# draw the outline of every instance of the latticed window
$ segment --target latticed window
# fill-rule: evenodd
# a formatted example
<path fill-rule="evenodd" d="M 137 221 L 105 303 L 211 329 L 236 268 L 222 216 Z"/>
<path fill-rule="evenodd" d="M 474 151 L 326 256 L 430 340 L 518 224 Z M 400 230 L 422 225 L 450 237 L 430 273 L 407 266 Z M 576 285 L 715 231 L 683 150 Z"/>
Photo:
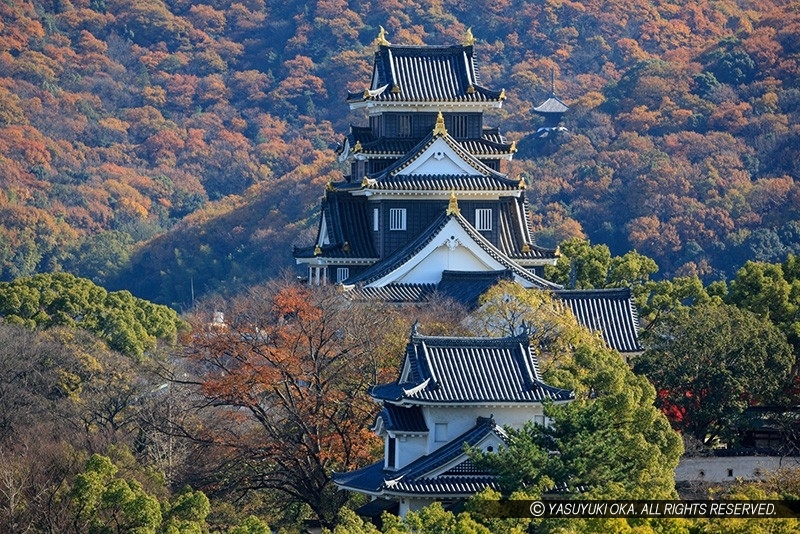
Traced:
<path fill-rule="evenodd" d="M 464 115 L 454 115 L 451 120 L 450 135 L 455 138 L 467 138 L 469 130 L 468 127 L 468 116 Z"/>
<path fill-rule="evenodd" d="M 476 209 L 475 214 L 475 228 L 480 231 L 488 231 L 492 230 L 492 209 Z"/>
<path fill-rule="evenodd" d="M 412 133 L 412 116 L 409 114 L 398 115 L 398 120 L 397 133 L 398 137 L 411 137 Z"/>
<path fill-rule="evenodd" d="M 406 208 L 391 208 L 389 213 L 390 217 L 389 226 L 390 224 L 389 230 L 406 230 Z"/>
<path fill-rule="evenodd" d="M 345 268 L 337 268 L 336 279 L 337 283 L 340 283 L 349 278 L 349 268 L 343 267 Z"/>

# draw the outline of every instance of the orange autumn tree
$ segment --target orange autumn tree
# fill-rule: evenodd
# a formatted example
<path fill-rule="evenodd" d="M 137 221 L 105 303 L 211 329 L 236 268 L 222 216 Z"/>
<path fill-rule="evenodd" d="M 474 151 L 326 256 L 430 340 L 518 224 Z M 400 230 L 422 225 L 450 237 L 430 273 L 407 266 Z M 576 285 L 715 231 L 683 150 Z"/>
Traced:
<path fill-rule="evenodd" d="M 332 288 L 311 288 L 288 280 L 254 288 L 217 311 L 224 311 L 224 321 L 209 322 L 211 313 L 198 313 L 192 321 L 193 328 L 186 338 L 191 371 L 197 378 L 188 381 L 204 399 L 205 424 L 196 437 L 214 445 L 197 461 L 208 462 L 210 457 L 224 467 L 205 466 L 216 475 L 206 483 L 222 492 L 266 491 L 288 507 L 294 502 L 304 502 L 322 522 L 329 525 L 348 496 L 331 485 L 331 473 L 364 465 L 382 454 L 380 443 L 369 430 L 377 411 L 366 390 L 383 379 L 389 365 L 386 354 L 402 354 L 382 343 L 394 320 L 390 309 L 384 304 L 353 304 Z"/>

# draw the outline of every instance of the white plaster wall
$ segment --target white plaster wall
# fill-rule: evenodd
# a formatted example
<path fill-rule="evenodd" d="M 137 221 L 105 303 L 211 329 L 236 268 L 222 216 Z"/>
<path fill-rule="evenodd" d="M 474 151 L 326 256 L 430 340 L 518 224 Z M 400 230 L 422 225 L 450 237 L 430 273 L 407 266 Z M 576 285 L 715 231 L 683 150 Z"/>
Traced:
<path fill-rule="evenodd" d="M 737 479 L 748 480 L 757 480 L 764 479 L 782 467 L 800 467 L 800 457 L 741 456 L 732 457 L 682 457 L 674 473 L 676 482 L 711 482 L 715 483 L 732 482 Z"/>
<path fill-rule="evenodd" d="M 428 440 L 427 436 L 415 436 L 411 437 L 399 435 L 396 440 L 397 462 L 397 469 L 404 467 L 413 461 L 427 453 Z"/>
<path fill-rule="evenodd" d="M 474 427 L 478 417 L 493 417 L 496 423 L 501 426 L 509 426 L 513 428 L 520 428 L 527 422 L 543 416 L 542 406 L 538 404 L 516 407 L 504 407 L 500 406 L 486 407 L 441 407 L 437 406 L 423 407 L 423 412 L 430 431 L 428 436 L 427 453 L 432 452 L 453 439 Z M 435 442 L 435 423 L 447 423 L 447 442 Z"/>

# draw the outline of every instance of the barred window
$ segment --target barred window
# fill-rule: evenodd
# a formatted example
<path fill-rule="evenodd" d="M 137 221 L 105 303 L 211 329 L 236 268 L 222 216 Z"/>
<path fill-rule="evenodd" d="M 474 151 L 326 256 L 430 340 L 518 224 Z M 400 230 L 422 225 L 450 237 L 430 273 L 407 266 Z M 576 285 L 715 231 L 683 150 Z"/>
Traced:
<path fill-rule="evenodd" d="M 468 127 L 468 116 L 464 115 L 455 115 L 452 116 L 450 132 L 451 136 L 455 138 L 467 138 L 469 130 Z"/>
<path fill-rule="evenodd" d="M 337 283 L 340 283 L 349 278 L 349 268 L 343 267 L 345 268 L 337 268 L 336 279 Z"/>
<path fill-rule="evenodd" d="M 390 208 L 390 225 L 389 230 L 406 230 L 406 208 Z"/>
<path fill-rule="evenodd" d="M 412 137 L 412 116 L 409 114 L 398 115 L 398 124 L 397 133 L 398 137 Z"/>
<path fill-rule="evenodd" d="M 373 208 L 373 231 L 379 231 L 380 227 L 379 220 L 380 222 L 379 213 L 379 208 Z"/>
<path fill-rule="evenodd" d="M 475 228 L 480 231 L 488 231 L 492 230 L 492 209 L 476 209 L 475 214 Z"/>

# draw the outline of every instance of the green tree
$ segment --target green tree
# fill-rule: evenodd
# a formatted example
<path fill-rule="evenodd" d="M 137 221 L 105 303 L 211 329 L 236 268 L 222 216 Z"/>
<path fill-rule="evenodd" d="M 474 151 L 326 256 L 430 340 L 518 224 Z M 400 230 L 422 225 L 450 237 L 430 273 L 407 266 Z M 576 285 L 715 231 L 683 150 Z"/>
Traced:
<path fill-rule="evenodd" d="M 645 328 L 645 338 L 648 330 L 655 326 L 664 315 L 681 310 L 685 310 L 692 306 L 718 300 L 708 292 L 699 278 L 695 276 L 689 277 L 677 277 L 670 280 L 649 281 L 645 284 L 634 289 L 634 299 Z"/>
<path fill-rule="evenodd" d="M 203 492 L 194 490 L 188 486 L 183 489 L 168 502 L 162 504 L 162 513 L 164 521 L 160 531 L 166 534 L 202 534 L 206 532 L 205 521 L 210 511 L 210 502 Z"/>
<path fill-rule="evenodd" d="M 644 284 L 659 270 L 654 260 L 633 250 L 626 253 L 622 256 L 611 256 L 610 249 L 605 244 L 591 245 L 589 241 L 579 238 L 573 238 L 562 242 L 559 246 L 560 255 L 555 266 L 545 266 L 545 274 L 549 279 L 566 287 L 581 289 L 588 289 L 618 287 L 636 287 Z"/>
<path fill-rule="evenodd" d="M 647 376 L 658 390 L 658 404 L 670 417 L 675 427 L 708 445 L 720 438 L 728 438 L 725 433 L 745 409 L 752 404 L 773 401 L 785 386 L 794 360 L 791 348 L 785 337 L 773 324 L 749 311 L 725 304 L 703 304 L 688 309 L 676 310 L 661 319 L 648 337 L 648 349 L 634 363 L 634 370 Z"/>
<path fill-rule="evenodd" d="M 578 393 L 576 400 L 566 405 L 547 407 L 546 414 L 553 421 L 551 426 L 528 424 L 522 430 L 509 430 L 510 445 L 495 454 L 476 453 L 477 460 L 498 473 L 505 495 L 522 489 L 532 498 L 539 498 L 545 490 L 558 486 L 576 490 L 585 498 L 674 498 L 674 470 L 683 451 L 680 438 L 671 428 L 666 418 L 654 405 L 655 391 L 645 377 L 634 374 L 616 353 L 600 346 L 583 345 L 576 349 L 573 364 L 544 375 L 547 382 L 562 387 L 574 387 Z"/>
<path fill-rule="evenodd" d="M 591 245 L 589 241 L 578 238 L 573 238 L 563 242 L 559 246 L 560 256 L 555 266 L 547 266 L 544 273 L 548 278 L 569 288 L 588 289 L 604 287 L 611 261 L 610 249 L 605 245 Z"/>
<path fill-rule="evenodd" d="M 547 383 L 576 391 L 576 400 L 566 405 L 546 406 L 545 413 L 552 420 L 550 425 L 542 426 L 531 423 L 519 430 L 509 429 L 509 446 L 495 453 L 472 451 L 474 460 L 497 473 L 504 495 L 522 491 L 530 498 L 539 498 L 547 490 L 557 487 L 576 491 L 580 498 L 675 498 L 674 470 L 683 451 L 681 440 L 671 428 L 667 419 L 655 406 L 656 391 L 644 376 L 634 374 L 618 353 L 606 348 L 600 339 L 580 333 L 572 333 L 571 338 L 574 345 L 571 357 L 560 360 L 545 372 L 543 378 Z M 570 328 L 582 330 L 576 323 Z"/>
<path fill-rule="evenodd" d="M 593 337 L 589 331 L 580 327 L 570 309 L 546 291 L 526 289 L 514 281 L 500 281 L 479 298 L 480 307 L 468 320 L 473 331 L 480 335 L 500 337 L 518 335 L 523 328 L 527 329 L 533 346 L 537 352 L 541 369 L 546 372 L 552 365 L 570 360 L 574 347 L 582 341 L 592 342 L 588 339 Z"/>
<path fill-rule="evenodd" d="M 116 532 L 134 532 L 142 534 L 155 534 L 162 521 L 162 517 L 158 499 L 148 494 L 137 480 L 117 477 L 118 467 L 107 457 L 95 454 L 87 462 L 85 471 L 76 476 L 70 495 L 74 510 L 73 528 L 75 532 L 84 532 L 102 534 Z"/>
<path fill-rule="evenodd" d="M 67 273 L 47 273 L 0 283 L 0 314 L 6 322 L 23 325 L 29 328 L 49 328 L 57 325 L 83 328 L 102 338 L 111 348 L 129 356 L 140 358 L 147 351 L 155 348 L 158 340 L 174 341 L 183 322 L 173 310 L 135 297 L 126 291 L 109 292 L 87 279 L 79 278 Z"/>
<path fill-rule="evenodd" d="M 796 356 L 800 351 L 800 321 L 797 316 L 800 309 L 800 275 L 798 257 L 790 254 L 782 265 L 749 261 L 738 271 L 736 276 L 729 284 L 725 302 L 750 311 L 769 320 L 779 328 L 793 345 Z"/>
<path fill-rule="evenodd" d="M 267 524 L 255 516 L 248 516 L 238 525 L 230 528 L 227 532 L 227 534 L 269 534 L 272 532 Z"/>

